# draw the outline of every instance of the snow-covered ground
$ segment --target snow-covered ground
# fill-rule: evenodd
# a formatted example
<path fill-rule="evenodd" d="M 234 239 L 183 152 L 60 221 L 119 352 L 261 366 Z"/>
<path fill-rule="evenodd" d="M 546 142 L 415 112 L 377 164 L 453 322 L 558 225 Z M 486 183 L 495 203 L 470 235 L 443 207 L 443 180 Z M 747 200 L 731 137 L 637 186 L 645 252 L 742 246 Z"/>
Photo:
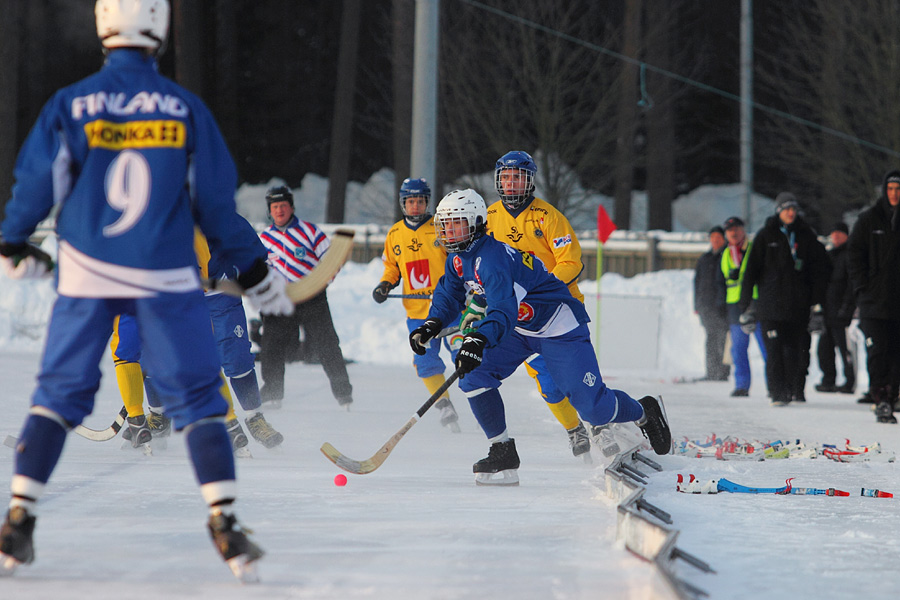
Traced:
<path fill-rule="evenodd" d="M 355 401 L 349 413 L 338 408 L 320 366 L 289 364 L 285 406 L 266 415 L 285 436 L 284 446 L 271 452 L 252 442 L 253 459 L 239 460 L 239 515 L 268 553 L 260 565 L 262 584 L 240 587 L 218 559 L 204 529 L 206 510 L 196 488 L 180 434 L 150 456 L 121 447 L 120 438 L 100 444 L 72 435 L 37 513 L 36 562 L 0 584 L 0 599 L 119 600 L 124 597 L 195 599 L 500 598 L 532 599 L 655 598 L 663 593 L 652 565 L 633 556 L 616 539 L 617 507 L 603 492 L 603 464 L 597 451 L 593 466 L 571 457 L 565 433 L 538 397 L 531 380 L 521 370 L 502 386 L 511 436 L 515 436 L 522 461 L 519 488 L 493 489 L 474 486 L 470 464 L 485 455 L 488 446 L 458 390 L 452 396 L 461 416 L 461 435 L 442 430 L 434 413 L 426 413 L 376 473 L 350 477 L 345 488 L 332 483 L 339 470 L 317 451 L 326 440 L 354 459 L 369 458 L 428 397 L 414 373 L 399 301 L 376 305 L 369 295 L 382 272 L 377 260 L 367 265 L 348 264 L 329 288 L 330 303 L 349 367 Z M 650 474 L 646 500 L 670 513 L 680 534 L 677 546 L 709 563 L 718 572 L 706 576 L 680 562 L 679 575 L 718 598 L 889 598 L 900 588 L 900 480 L 895 462 L 838 464 L 823 458 L 727 462 L 671 455 L 657 458 L 666 470 Z M 671 271 L 632 277 L 604 276 L 602 293 L 661 297 L 659 357 L 655 368 L 602 369 L 607 383 L 636 395 L 663 394 L 676 438 L 704 439 L 711 434 L 766 440 L 799 438 L 810 443 L 880 443 L 886 453 L 900 451 L 897 426 L 878 425 L 868 407 L 855 404 L 856 396 L 816 393 L 819 369 L 812 364 L 805 406 L 769 407 L 763 383 L 761 359 L 754 347 L 751 397 L 730 399 L 731 383 L 674 383 L 703 375 L 703 332 L 691 310 L 691 271 Z M 0 277 L 0 438 L 16 435 L 27 410 L 53 292 L 49 282 L 12 282 Z M 749 495 L 683 495 L 674 490 L 677 473 L 772 488 L 794 476 L 794 486 L 839 488 L 851 492 L 851 497 Z M 107 426 L 120 406 L 111 361 L 104 361 L 106 374 L 88 427 Z M 895 500 L 858 497 L 861 486 L 897 493 Z M 12 450 L 0 445 L 0 476 L 12 472 Z M 585 282 L 589 314 L 594 315 L 595 282 Z M 624 336 L 603 342 L 627 349 L 633 342 Z M 859 391 L 868 384 L 862 368 Z"/>

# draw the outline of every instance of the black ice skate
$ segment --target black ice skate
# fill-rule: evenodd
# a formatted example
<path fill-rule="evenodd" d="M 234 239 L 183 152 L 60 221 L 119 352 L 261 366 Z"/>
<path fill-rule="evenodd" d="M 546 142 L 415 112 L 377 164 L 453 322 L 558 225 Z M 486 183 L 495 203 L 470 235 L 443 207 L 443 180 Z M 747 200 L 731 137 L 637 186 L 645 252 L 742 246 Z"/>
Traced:
<path fill-rule="evenodd" d="M 644 416 L 636 423 L 650 442 L 654 452 L 661 456 L 670 453 L 672 448 L 671 434 L 667 420 L 660 403 L 657 399 L 651 396 L 646 396 L 637 401 L 644 407 Z"/>
<path fill-rule="evenodd" d="M 473 471 L 476 475 L 475 480 L 477 485 L 504 485 L 508 486 L 519 485 L 517 470 L 520 465 L 520 461 L 516 450 L 514 438 L 503 442 L 492 443 L 487 457 L 476 462 L 473 466 Z"/>
<path fill-rule="evenodd" d="M 899 421 L 893 415 L 893 411 L 894 407 L 892 403 L 888 402 L 879 402 L 875 408 L 876 421 L 879 423 L 895 424 Z"/>
<path fill-rule="evenodd" d="M 236 457 L 243 458 L 253 458 L 248 447 L 248 439 L 236 417 L 225 423 L 232 445 L 233 452 Z"/>
<path fill-rule="evenodd" d="M 244 420 L 252 437 L 257 441 L 267 448 L 273 448 L 279 445 L 283 442 L 283 435 L 272 427 L 267 421 L 262 413 L 257 413 L 256 415 Z"/>
<path fill-rule="evenodd" d="M 244 583 L 258 582 L 258 574 L 256 568 L 256 561 L 264 555 L 264 551 L 247 537 L 247 533 L 253 533 L 238 524 L 235 515 L 216 512 L 210 516 L 208 527 L 213 543 L 236 577 Z"/>
<path fill-rule="evenodd" d="M 0 531 L 0 576 L 10 576 L 20 564 L 28 564 L 34 561 L 33 534 L 36 518 L 29 513 L 24 507 L 18 506 L 10 509 Z"/>
<path fill-rule="evenodd" d="M 590 438 L 586 429 L 581 422 L 577 426 L 571 429 L 567 430 L 570 447 L 574 456 L 578 457 L 586 454 L 588 455 L 584 460 L 589 460 L 590 444 Z"/>
<path fill-rule="evenodd" d="M 454 433 L 460 433 L 461 431 L 458 422 L 458 415 L 451 401 L 446 398 L 442 398 L 434 406 L 440 410 L 440 421 L 442 426 L 446 427 Z"/>
<path fill-rule="evenodd" d="M 152 434 L 148 426 L 147 421 L 144 415 L 127 418 L 127 427 L 123 432 L 123 439 L 130 441 L 132 447 L 136 449 L 143 447 L 152 440 Z"/>

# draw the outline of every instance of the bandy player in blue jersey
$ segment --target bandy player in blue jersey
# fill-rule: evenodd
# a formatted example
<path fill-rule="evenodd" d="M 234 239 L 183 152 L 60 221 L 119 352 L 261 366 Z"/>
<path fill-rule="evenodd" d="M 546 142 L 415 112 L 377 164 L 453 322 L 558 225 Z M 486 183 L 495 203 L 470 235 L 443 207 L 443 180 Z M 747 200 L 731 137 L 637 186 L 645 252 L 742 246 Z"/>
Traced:
<path fill-rule="evenodd" d="M 623 391 L 608 388 L 602 380 L 587 326 L 589 319 L 582 303 L 572 296 L 564 283 L 550 274 L 539 259 L 526 252 L 517 250 L 486 235 L 487 211 L 482 197 L 472 189 L 450 192 L 439 203 L 434 220 L 438 238 L 449 252 L 444 274 L 434 291 L 431 308 L 425 323 L 410 334 L 411 347 L 418 353 L 424 352 L 424 344 L 440 331 L 444 323 L 455 322 L 465 304 L 467 289 L 484 296 L 487 306 L 484 318 L 474 324 L 476 331 L 466 335 L 456 357 L 456 366 L 460 376 L 459 387 L 467 396 L 476 419 L 491 443 L 488 457 L 475 463 L 476 483 L 490 485 L 517 485 L 519 461 L 514 439 L 508 436 L 504 406 L 498 388 L 528 357 L 536 353 L 541 354 L 554 381 L 578 412 L 581 419 L 596 426 L 612 422 L 636 421 L 658 454 L 667 454 L 671 448 L 671 433 L 657 399 L 647 395 L 637 401 Z"/>
<path fill-rule="evenodd" d="M 207 238 L 212 252 L 238 269 L 237 281 L 259 311 L 288 315 L 294 308 L 285 292 L 285 280 L 267 269 L 264 250 L 242 233 L 234 202 L 236 169 L 212 115 L 200 99 L 157 72 L 157 56 L 168 34 L 169 6 L 166 0 L 97 0 L 95 7 L 97 31 L 107 57 L 102 70 L 53 94 L 24 143 L 15 166 L 13 194 L 0 229 L 0 263 L 10 278 L 39 277 L 53 267 L 47 256 L 27 242 L 30 235 L 56 204 L 60 206 L 57 222 L 59 244 L 57 292 L 36 390 L 16 450 L 9 511 L 0 531 L 0 574 L 9 574 L 20 564 L 33 561 L 34 511 L 60 455 L 68 432 L 91 413 L 100 380 L 99 366 L 116 314 L 133 314 L 137 320 L 144 365 L 162 395 L 175 429 L 182 430 L 203 498 L 211 508 L 208 529 L 216 547 L 238 578 L 255 579 L 255 566 L 262 553 L 237 523 L 231 508 L 236 496 L 234 459 L 223 419 L 228 407 L 219 390 L 219 361 L 193 248 L 195 222 Z"/>

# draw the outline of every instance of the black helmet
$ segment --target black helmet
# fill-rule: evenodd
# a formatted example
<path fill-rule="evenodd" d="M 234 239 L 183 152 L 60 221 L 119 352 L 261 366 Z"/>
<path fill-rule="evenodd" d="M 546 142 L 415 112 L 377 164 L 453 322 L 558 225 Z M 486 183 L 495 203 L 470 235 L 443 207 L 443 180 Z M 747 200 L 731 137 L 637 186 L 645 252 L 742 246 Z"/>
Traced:
<path fill-rule="evenodd" d="M 275 202 L 285 201 L 289 203 L 292 208 L 294 207 L 293 195 L 290 189 L 286 186 L 276 186 L 267 190 L 266 195 L 266 201 L 268 206 Z"/>

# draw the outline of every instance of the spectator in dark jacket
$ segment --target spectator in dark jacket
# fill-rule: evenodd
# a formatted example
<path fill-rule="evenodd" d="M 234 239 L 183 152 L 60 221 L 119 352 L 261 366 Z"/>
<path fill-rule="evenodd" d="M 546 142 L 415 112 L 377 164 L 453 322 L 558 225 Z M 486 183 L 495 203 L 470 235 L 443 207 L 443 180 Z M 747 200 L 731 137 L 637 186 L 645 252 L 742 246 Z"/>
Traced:
<path fill-rule="evenodd" d="M 727 381 L 730 370 L 729 366 L 722 363 L 728 330 L 724 292 L 718 280 L 718 274 L 721 269 L 721 255 L 726 244 L 723 227 L 715 226 L 709 231 L 708 238 L 712 247 L 698 259 L 695 269 L 694 286 L 694 310 L 698 315 L 706 332 L 706 380 L 715 381 Z"/>
<path fill-rule="evenodd" d="M 848 226 L 842 222 L 837 222 L 829 235 L 833 247 L 828 252 L 831 261 L 832 269 L 823 307 L 824 328 L 819 337 L 817 349 L 818 362 L 823 374 L 822 382 L 815 389 L 821 392 L 840 392 L 850 394 L 854 393 L 856 367 L 853 357 L 848 349 L 847 330 L 851 322 L 855 308 L 855 303 L 849 276 L 846 247 L 849 231 Z M 839 351 L 845 382 L 840 386 L 836 385 L 837 370 L 835 366 L 835 347 Z"/>
<path fill-rule="evenodd" d="M 881 196 L 872 207 L 862 212 L 851 233 L 847 246 L 849 274 L 859 310 L 860 326 L 866 338 L 867 368 L 870 381 L 870 390 L 876 405 L 876 418 L 878 422 L 897 423 L 893 413 L 900 387 L 900 218 L 897 213 L 900 202 L 900 170 L 892 170 L 885 175 Z"/>
<path fill-rule="evenodd" d="M 805 402 L 804 388 L 808 366 L 811 339 L 808 329 L 811 306 L 824 302 L 830 267 L 825 247 L 818 241 L 816 233 L 799 215 L 799 205 L 795 196 L 789 192 L 782 192 L 776 198 L 776 215 L 770 217 L 754 239 L 744 277 L 740 306 L 744 310 L 750 306 L 752 285 L 759 287 L 754 316 L 762 330 L 767 352 L 766 371 L 768 388 L 774 406 L 783 406 L 793 401 Z M 751 316 L 744 311 L 740 322 L 752 322 Z"/>

